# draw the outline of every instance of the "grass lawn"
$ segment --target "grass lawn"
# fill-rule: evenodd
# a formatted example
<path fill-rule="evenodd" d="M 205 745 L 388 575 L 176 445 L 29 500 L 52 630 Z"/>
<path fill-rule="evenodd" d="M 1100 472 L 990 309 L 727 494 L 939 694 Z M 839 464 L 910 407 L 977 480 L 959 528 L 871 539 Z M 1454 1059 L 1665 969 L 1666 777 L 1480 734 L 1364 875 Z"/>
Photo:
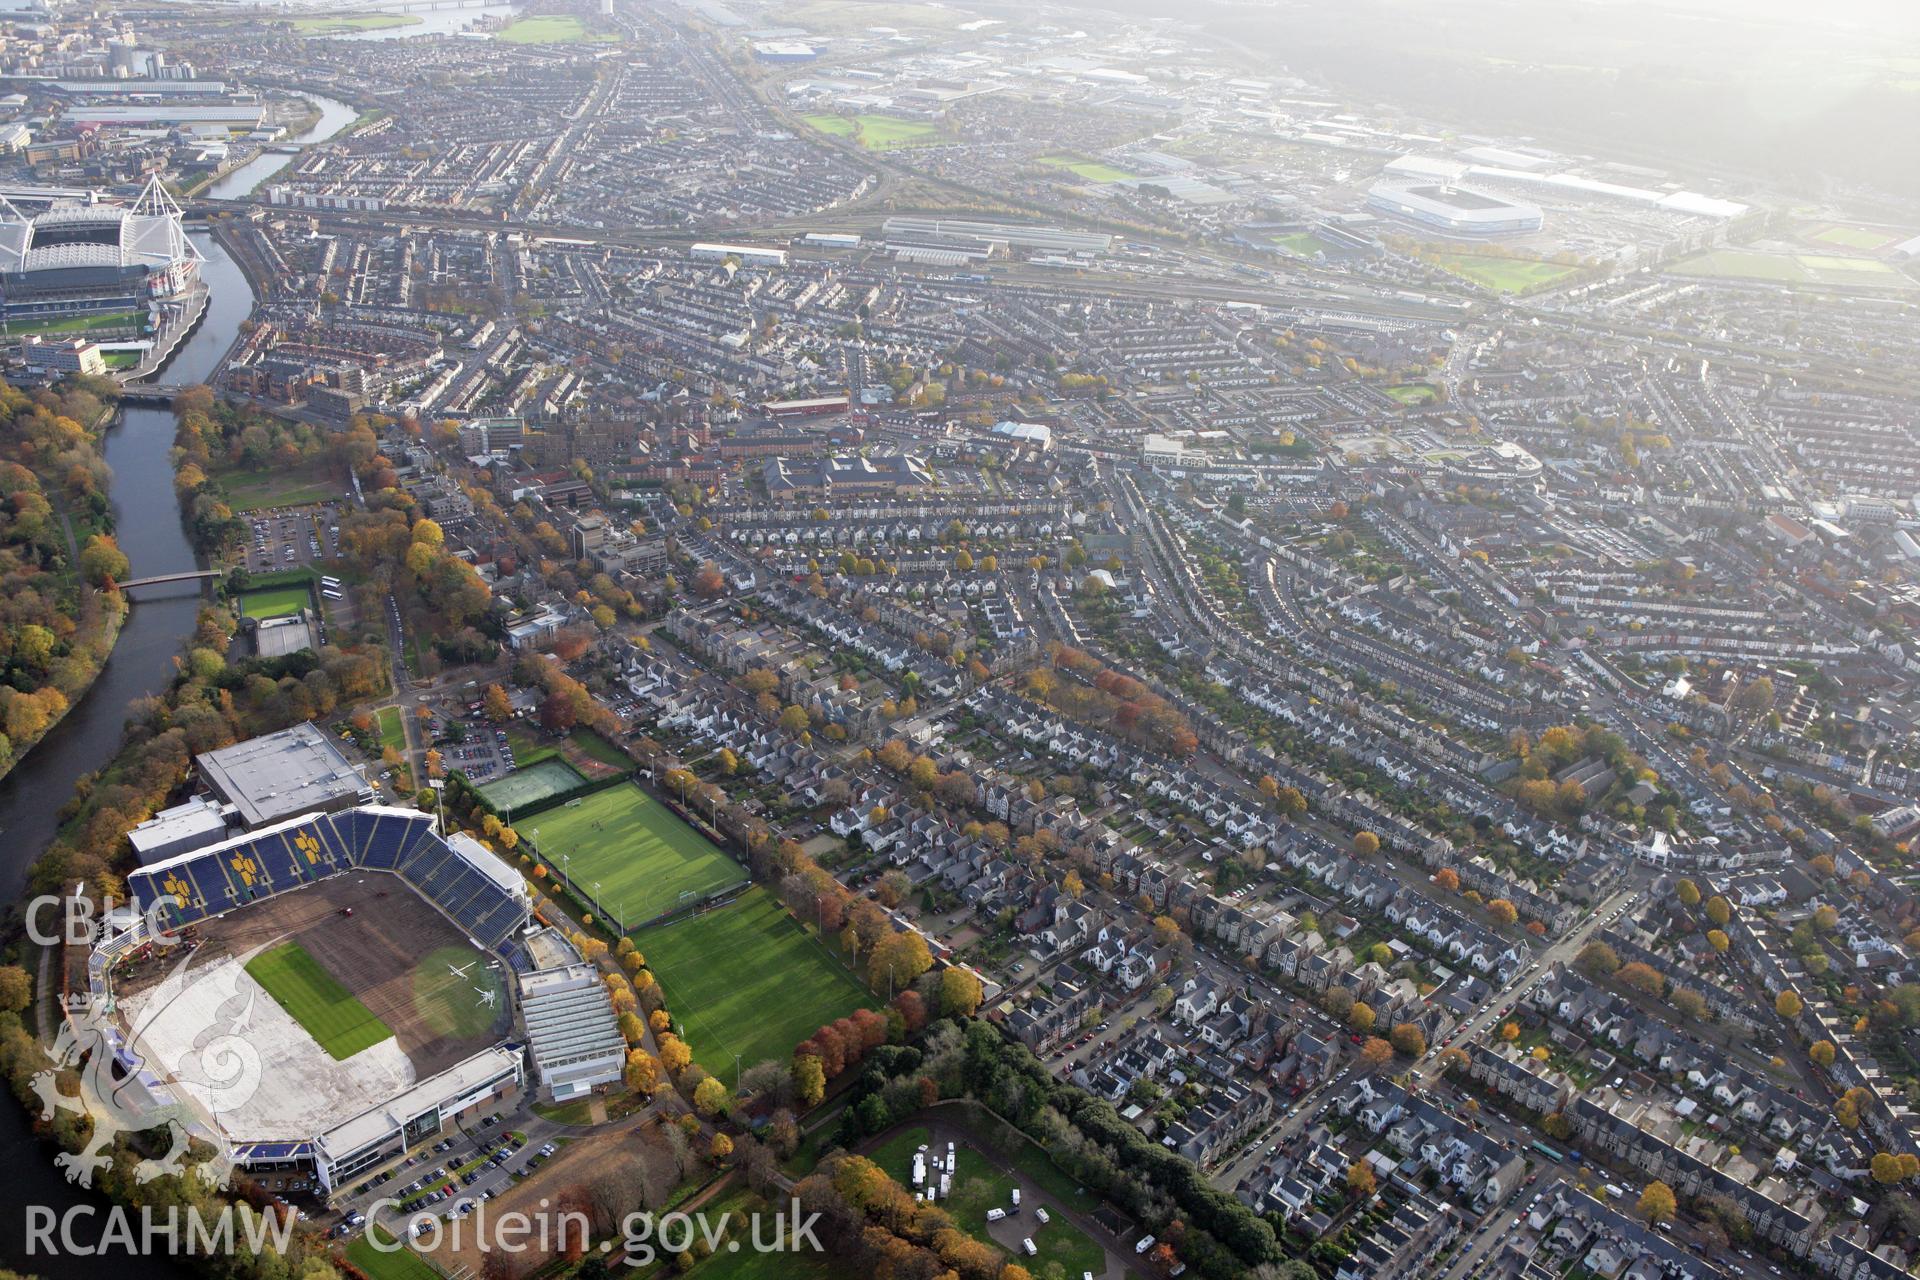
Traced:
<path fill-rule="evenodd" d="M 854 121 L 846 117 L 828 113 L 812 113 L 801 116 L 803 122 L 817 131 L 836 137 L 852 138 L 858 133 L 858 127 Z"/>
<path fill-rule="evenodd" d="M 723 1231 L 725 1239 L 710 1257 L 700 1262 L 688 1273 L 700 1280 L 825 1280 L 840 1273 L 832 1266 L 826 1256 L 809 1252 L 756 1252 L 752 1247 L 754 1218 L 760 1217 L 766 1220 L 760 1229 L 760 1239 L 769 1241 L 775 1234 L 771 1217 L 783 1206 L 771 1206 L 746 1187 L 733 1188 L 703 1209 L 707 1221 Z M 738 1250 L 729 1249 L 729 1244 L 738 1242 Z"/>
<path fill-rule="evenodd" d="M 933 122 L 896 117 L 880 114 L 861 114 L 856 118 L 858 143 L 866 149 L 879 151 L 927 144 L 937 138 L 941 131 Z"/>
<path fill-rule="evenodd" d="M 382 747 L 391 746 L 399 750 L 404 750 L 405 746 L 404 728 L 401 708 L 389 706 L 378 709 L 377 715 L 377 726 Z"/>
<path fill-rule="evenodd" d="M 1438 394 L 1434 387 L 1423 384 L 1409 384 L 1384 388 L 1386 394 L 1402 404 L 1409 406 L 1416 406 L 1429 403 L 1437 399 Z"/>
<path fill-rule="evenodd" d="M 1316 254 L 1330 251 L 1334 247 L 1309 232 L 1297 232 L 1278 236 L 1270 237 L 1270 242 L 1285 251 L 1303 257 L 1311 258 Z"/>
<path fill-rule="evenodd" d="M 126 311 L 105 314 L 56 317 L 10 321 L 6 326 L 8 333 L 21 334 L 76 333 L 126 327 L 144 330 L 146 318 L 145 312 Z"/>
<path fill-rule="evenodd" d="M 1471 282 L 1501 293 L 1519 293 L 1545 286 L 1574 273 L 1578 268 L 1545 262 L 1453 253 L 1442 253 L 1429 256 L 1427 260 L 1444 270 Z"/>
<path fill-rule="evenodd" d="M 565 761 L 546 757 L 531 765 L 518 768 L 513 773 L 479 786 L 478 791 L 493 807 L 510 816 L 511 811 L 569 791 L 586 781 L 581 774 Z"/>
<path fill-rule="evenodd" d="M 296 32 L 307 35 L 324 35 L 416 25 L 424 20 L 417 15 L 394 13 L 334 14 L 297 17 L 292 20 Z"/>
<path fill-rule="evenodd" d="M 614 41 L 619 38 L 613 33 L 592 31 L 580 18 L 570 15 L 544 15 L 521 18 L 500 31 L 495 38 L 508 43 L 527 44 L 587 41 Z"/>
<path fill-rule="evenodd" d="M 1835 224 L 1828 226 L 1814 233 L 1811 238 L 1823 242 L 1845 248 L 1868 251 L 1877 250 L 1894 241 L 1895 237 L 1884 231 Z"/>
<path fill-rule="evenodd" d="M 507 725 L 508 743 L 513 753 L 516 764 L 523 767 L 555 757 L 558 753 L 558 747 L 543 741 L 539 734 L 523 721 L 515 720 Z"/>
<path fill-rule="evenodd" d="M 1051 167 L 1065 169 L 1088 181 L 1099 183 L 1109 183 L 1139 180 L 1139 176 L 1111 165 L 1074 154 L 1062 153 L 1038 157 L 1038 163 Z"/>
<path fill-rule="evenodd" d="M 794 1047 L 822 1025 L 877 1002 L 815 939 L 792 920 L 769 891 L 756 886 L 725 907 L 638 934 L 635 939 L 664 990 L 669 1010 L 683 1027 L 696 1061 L 730 1083 L 736 1052 L 743 1068 L 771 1058 L 787 1062 Z"/>
<path fill-rule="evenodd" d="M 388 1252 L 376 1248 L 371 1241 L 372 1232 L 379 1231 L 384 1241 L 392 1242 L 393 1236 L 376 1225 L 370 1225 L 366 1234 L 354 1240 L 345 1250 L 346 1259 L 372 1280 L 439 1280 L 439 1274 L 408 1247 Z"/>
<path fill-rule="evenodd" d="M 591 730 L 577 729 L 570 736 L 570 741 L 581 752 L 591 759 L 624 771 L 633 769 L 633 762 L 626 752 Z"/>
<path fill-rule="evenodd" d="M 246 967 L 248 973 L 336 1060 L 345 1059 L 392 1036 L 392 1032 L 297 943 L 287 943 L 258 955 Z"/>
<path fill-rule="evenodd" d="M 573 1126 L 583 1126 L 592 1123 L 592 1102 L 587 1098 L 561 1104 L 535 1103 L 532 1108 L 536 1114 L 555 1123 Z"/>
<path fill-rule="evenodd" d="M 309 505 L 340 497 L 344 492 L 342 484 L 333 478 L 325 465 L 320 463 L 307 463 L 283 470 L 256 472 L 227 471 L 216 476 L 236 512 L 243 513 L 271 508 Z"/>
<path fill-rule="evenodd" d="M 244 618 L 269 619 L 296 615 L 312 603 L 311 591 L 305 586 L 283 586 L 246 591 L 240 596 L 241 613 Z"/>
<path fill-rule="evenodd" d="M 1869 285 L 1908 286 L 1911 282 L 1892 266 L 1872 258 L 1776 253 L 1725 248 L 1712 250 L 1681 261 L 1670 268 L 1676 274 L 1766 281 L 1792 286 L 1845 285 Z"/>
<path fill-rule="evenodd" d="M 1011 1190 L 1022 1184 L 1024 1206 L 1013 1222 L 1036 1246 L 1037 1254 L 1030 1260 L 1023 1256 L 1018 1260 L 1037 1276 L 1056 1261 L 1067 1277 L 1104 1271 L 1104 1253 L 1094 1241 L 1059 1213 L 1043 1226 L 1033 1215 L 1032 1191 L 1036 1186 L 1061 1204 L 1079 1208 L 1082 1197 L 1060 1197 L 1044 1180 L 1033 1176 L 1036 1171 L 1028 1161 L 1015 1161 L 1023 1176 L 1019 1180 L 1002 1172 L 970 1146 L 960 1145 L 956 1151 L 957 1173 L 950 1198 L 939 1201 L 960 1229 L 980 1241 L 998 1246 L 989 1233 L 986 1212 L 995 1207 L 1011 1209 Z M 909 1191 L 913 1156 L 920 1144 L 929 1142 L 929 1131 L 921 1126 L 901 1131 L 868 1155 Z M 1058 1171 L 1041 1156 L 1034 1159 L 1056 1175 Z"/>
<path fill-rule="evenodd" d="M 533 841 L 544 861 L 556 867 L 564 866 L 572 883 L 597 896 L 604 912 L 632 927 L 673 908 L 685 897 L 697 898 L 745 880 L 745 869 L 660 803 L 636 786 L 620 784 L 542 812 L 516 824 L 522 836 Z"/>

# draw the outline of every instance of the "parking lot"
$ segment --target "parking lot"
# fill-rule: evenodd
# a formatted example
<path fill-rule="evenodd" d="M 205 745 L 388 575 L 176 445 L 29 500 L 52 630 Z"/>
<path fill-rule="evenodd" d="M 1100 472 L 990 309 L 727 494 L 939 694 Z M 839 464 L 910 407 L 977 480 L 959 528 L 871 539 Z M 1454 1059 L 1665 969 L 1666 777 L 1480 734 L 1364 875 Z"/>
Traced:
<path fill-rule="evenodd" d="M 339 506 L 333 502 L 309 506 L 270 509 L 254 512 L 249 517 L 252 537 L 245 556 L 245 566 L 250 572 L 259 573 L 292 569 L 339 557 Z"/>
<path fill-rule="evenodd" d="M 427 1213 L 446 1219 L 464 1217 L 546 1162 L 559 1150 L 555 1142 L 531 1142 L 524 1133 L 513 1131 L 497 1116 L 488 1116 L 471 1130 L 458 1132 L 414 1153 L 403 1163 L 351 1189 L 338 1203 L 343 1217 L 328 1233 L 335 1237 L 353 1234 L 364 1228 L 367 1208 L 378 1201 L 398 1202 L 400 1209 L 384 1206 L 381 1217 L 390 1228 L 397 1219 Z"/>
<path fill-rule="evenodd" d="M 476 716 L 459 722 L 465 728 L 464 740 L 449 743 L 441 748 L 446 767 L 464 772 L 472 782 L 478 783 L 504 776 L 518 767 L 505 731 Z M 436 716 L 433 732 L 436 740 L 449 735 L 452 725 Z"/>

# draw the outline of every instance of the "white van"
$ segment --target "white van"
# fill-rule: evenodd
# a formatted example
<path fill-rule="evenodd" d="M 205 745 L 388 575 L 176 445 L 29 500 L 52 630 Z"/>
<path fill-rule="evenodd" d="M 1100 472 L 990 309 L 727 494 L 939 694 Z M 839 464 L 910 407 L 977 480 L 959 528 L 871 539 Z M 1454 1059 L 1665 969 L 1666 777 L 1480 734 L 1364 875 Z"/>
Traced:
<path fill-rule="evenodd" d="M 1143 1254 L 1153 1247 L 1156 1242 L 1156 1238 L 1152 1235 L 1147 1235 L 1137 1242 L 1135 1249 L 1136 1254 Z"/>

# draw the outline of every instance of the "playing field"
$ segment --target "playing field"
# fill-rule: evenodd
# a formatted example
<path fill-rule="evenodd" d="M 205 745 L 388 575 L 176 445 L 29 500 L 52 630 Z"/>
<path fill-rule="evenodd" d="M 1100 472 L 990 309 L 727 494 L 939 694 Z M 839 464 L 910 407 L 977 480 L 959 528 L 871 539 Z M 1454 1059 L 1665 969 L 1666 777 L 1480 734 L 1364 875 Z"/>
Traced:
<path fill-rule="evenodd" d="M 1438 393 L 1434 387 L 1423 384 L 1407 384 L 1385 387 L 1384 393 L 1404 405 L 1411 406 L 1422 405 L 1437 399 Z"/>
<path fill-rule="evenodd" d="M 294 29 L 302 35 L 325 35 L 350 32 L 375 30 L 419 24 L 424 20 L 417 15 L 394 13 L 352 14 L 318 15 L 297 17 L 292 20 Z"/>
<path fill-rule="evenodd" d="M 288 586 L 243 592 L 240 600 L 242 616 L 247 618 L 268 619 L 296 615 L 311 604 L 311 590 L 304 586 Z"/>
<path fill-rule="evenodd" d="M 1138 175 L 1105 163 L 1078 155 L 1062 153 L 1038 157 L 1038 163 L 1050 167 L 1065 169 L 1088 181 L 1103 184 L 1138 180 Z"/>
<path fill-rule="evenodd" d="M 1442 253 L 1431 255 L 1427 260 L 1446 271 L 1474 283 L 1501 293 L 1521 293 L 1550 284 L 1574 273 L 1578 268 L 1558 264 L 1529 260 Z"/>
<path fill-rule="evenodd" d="M 507 776 L 482 784 L 477 791 L 492 807 L 510 816 L 511 811 L 567 792 L 581 785 L 586 779 L 566 762 L 549 756 L 529 766 L 520 767 Z"/>
<path fill-rule="evenodd" d="M 854 121 L 842 116 L 825 113 L 814 113 L 801 116 L 804 123 L 821 132 L 833 136 L 850 138 L 856 135 L 858 128 Z"/>
<path fill-rule="evenodd" d="M 506 43 L 521 44 L 552 43 L 582 41 L 613 41 L 618 37 L 611 33 L 590 31 L 586 24 L 577 17 L 569 15 L 545 15 L 520 18 L 499 32 L 495 38 Z"/>
<path fill-rule="evenodd" d="M 1813 233 L 1812 239 L 1845 248 L 1868 251 L 1878 250 L 1893 242 L 1897 238 L 1885 231 L 1837 224 L 1833 224 Z"/>
<path fill-rule="evenodd" d="M 768 891 L 756 886 L 726 906 L 668 925 L 642 931 L 634 937 L 664 991 L 670 1012 L 682 1026 L 696 1062 L 731 1083 L 736 1053 L 744 1067 L 769 1059 L 788 1061 L 794 1047 L 826 1023 L 878 1002 L 827 951 L 795 922 Z"/>
<path fill-rule="evenodd" d="M 545 863 L 563 869 L 574 885 L 597 899 L 604 913 L 629 927 L 644 923 L 686 901 L 690 902 L 743 881 L 747 875 L 740 865 L 638 787 L 622 784 L 544 811 L 515 825 L 523 836 L 533 841 Z"/>
<path fill-rule="evenodd" d="M 246 971 L 336 1060 L 345 1059 L 392 1036 L 393 1032 L 332 976 L 298 943 L 287 943 L 262 953 L 246 965 Z"/>
<path fill-rule="evenodd" d="M 1722 248 L 1686 259 L 1671 267 L 1676 274 L 1764 281 L 1794 286 L 1840 285 L 1845 286 L 1910 286 L 1911 282 L 1892 266 L 1872 258 L 1778 253 Z"/>
<path fill-rule="evenodd" d="M 478 959 L 472 948 L 465 946 L 441 946 L 423 957 L 410 975 L 414 1010 L 424 1027 L 435 1035 L 454 1038 L 483 1037 L 495 1023 L 503 1007 L 504 985 L 498 972 Z"/>
<path fill-rule="evenodd" d="M 392 1244 L 392 1235 L 375 1224 L 369 1226 L 367 1234 L 351 1242 L 345 1251 L 347 1259 L 372 1280 L 437 1280 L 439 1274 L 410 1248 L 388 1249 L 377 1248 L 372 1241 L 372 1233 L 380 1232 L 384 1243 Z"/>
<path fill-rule="evenodd" d="M 1334 247 L 1309 232 L 1295 232 L 1271 237 L 1270 242 L 1287 252 L 1303 257 L 1312 258 L 1315 254 L 1328 252 Z"/>
<path fill-rule="evenodd" d="M 130 311 L 96 315 L 32 319 L 25 318 L 8 321 L 7 331 L 13 335 L 85 332 L 98 330 L 129 327 L 140 329 L 145 327 L 146 313 Z"/>
<path fill-rule="evenodd" d="M 218 473 L 216 477 L 234 510 L 242 513 L 280 507 L 308 506 L 342 496 L 343 486 L 323 463 L 314 462 L 266 472 L 230 470 Z"/>

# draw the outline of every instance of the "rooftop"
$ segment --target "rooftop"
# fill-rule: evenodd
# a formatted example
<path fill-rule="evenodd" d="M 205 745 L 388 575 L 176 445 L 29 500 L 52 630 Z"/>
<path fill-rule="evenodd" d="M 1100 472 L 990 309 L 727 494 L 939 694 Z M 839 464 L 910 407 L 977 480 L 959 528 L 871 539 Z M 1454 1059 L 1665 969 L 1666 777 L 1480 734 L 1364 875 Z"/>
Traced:
<path fill-rule="evenodd" d="M 250 829 L 292 815 L 326 809 L 344 799 L 358 798 L 366 789 L 366 781 L 335 744 L 311 723 L 301 723 L 279 732 L 258 737 L 196 757 L 197 766 L 214 789 L 237 809 L 243 823 Z"/>

